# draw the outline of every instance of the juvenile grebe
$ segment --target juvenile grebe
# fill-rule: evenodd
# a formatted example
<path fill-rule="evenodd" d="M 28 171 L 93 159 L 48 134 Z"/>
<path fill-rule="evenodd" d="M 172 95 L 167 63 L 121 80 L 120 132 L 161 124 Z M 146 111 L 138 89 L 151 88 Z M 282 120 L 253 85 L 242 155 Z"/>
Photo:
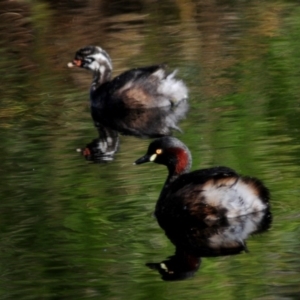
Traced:
<path fill-rule="evenodd" d="M 116 108 L 116 107 L 129 109 L 150 108 L 178 105 L 181 101 L 186 100 L 188 96 L 188 92 L 187 88 L 183 82 L 175 78 L 176 70 L 169 74 L 167 74 L 163 65 L 157 65 L 146 67 L 132 69 L 125 72 L 111 80 L 112 68 L 112 62 L 107 52 L 100 47 L 96 46 L 88 46 L 78 50 L 75 55 L 73 62 L 68 63 L 69 68 L 75 66 L 87 69 L 93 71 L 93 79 L 90 92 L 91 107 L 103 109 L 107 107 Z"/>
<path fill-rule="evenodd" d="M 180 141 L 173 137 L 163 137 L 153 141 L 150 145 L 146 155 L 137 160 L 134 164 L 139 164 L 147 162 L 153 162 L 167 166 L 169 173 L 156 205 L 155 214 L 159 223 L 162 228 L 166 228 L 171 220 L 185 218 L 194 218 L 207 223 L 224 218 L 233 218 L 265 210 L 269 207 L 269 190 L 257 179 L 252 177 L 240 176 L 232 169 L 225 167 L 216 167 L 194 171 L 189 173 L 192 161 L 190 152 L 186 146 Z"/>

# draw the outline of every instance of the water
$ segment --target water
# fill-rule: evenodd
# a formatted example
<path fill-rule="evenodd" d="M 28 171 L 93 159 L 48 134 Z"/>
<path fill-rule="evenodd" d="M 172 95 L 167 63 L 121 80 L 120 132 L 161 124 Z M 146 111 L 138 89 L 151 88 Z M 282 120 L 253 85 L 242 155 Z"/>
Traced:
<path fill-rule="evenodd" d="M 262 299 L 296 299 L 300 298 L 299 221 L 299 127 L 299 75 L 300 7 L 297 1 L 280 0 L 275 2 L 241 1 L 130 1 L 125 4 L 121 1 L 60 1 L 53 5 L 53 1 L 1 2 L 0 44 L 1 94 L 0 124 L 1 158 L 0 249 L 1 299 Z M 190 91 L 190 112 L 180 125 L 184 132 L 174 134 L 189 146 L 193 156 L 193 169 L 217 165 L 227 165 L 241 173 L 258 177 L 271 189 L 273 222 L 268 232 L 248 238 L 247 245 L 249 252 L 233 256 L 203 258 L 200 268 L 192 278 L 175 283 L 163 282 L 157 272 L 146 267 L 146 263 L 161 262 L 174 253 L 174 247 L 161 230 L 152 215 L 158 195 L 166 176 L 166 170 L 160 165 L 133 166 L 132 162 L 144 154 L 150 140 L 124 136 L 120 138 L 120 148 L 113 161 L 105 164 L 90 164 L 75 151 L 96 137 L 88 107 L 88 90 L 92 75 L 88 71 L 68 69 L 67 64 L 78 48 L 90 44 L 100 45 L 109 52 L 113 60 L 115 76 L 128 68 L 165 62 L 172 68 L 179 68 L 178 76 L 186 82 Z"/>

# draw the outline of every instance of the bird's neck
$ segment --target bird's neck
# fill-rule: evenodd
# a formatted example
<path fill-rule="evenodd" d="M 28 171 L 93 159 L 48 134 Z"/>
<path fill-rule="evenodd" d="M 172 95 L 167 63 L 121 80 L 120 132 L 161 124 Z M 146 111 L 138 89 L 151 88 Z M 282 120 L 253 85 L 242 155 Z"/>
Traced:
<path fill-rule="evenodd" d="M 188 173 L 190 168 L 188 165 L 184 170 L 183 168 L 180 172 L 176 172 L 176 170 L 175 166 L 169 166 L 168 169 L 169 173 L 162 190 L 160 196 L 160 198 L 163 198 L 166 194 L 170 186 L 177 178 L 183 174 Z"/>
<path fill-rule="evenodd" d="M 167 166 L 168 170 L 168 176 L 165 183 L 162 191 L 160 197 L 163 197 L 168 190 L 169 186 L 181 175 L 189 172 L 191 167 L 192 159 L 191 155 L 188 149 L 175 148 L 171 148 L 167 150 L 172 156 L 171 160 Z"/>
<path fill-rule="evenodd" d="M 91 91 L 93 91 L 97 89 L 97 87 L 110 80 L 111 79 L 111 75 L 112 71 L 110 69 L 106 68 L 101 68 L 101 65 L 100 67 L 94 70 L 93 73 L 93 79 L 91 87 Z"/>
<path fill-rule="evenodd" d="M 192 160 L 191 154 L 189 150 L 188 149 L 176 148 L 170 148 L 169 147 L 168 152 L 171 158 L 170 159 L 167 165 L 168 171 L 169 172 L 168 177 L 166 183 L 171 183 L 181 175 L 190 171 Z"/>
<path fill-rule="evenodd" d="M 161 192 L 161 196 L 167 191 L 169 187 L 172 183 L 173 182 L 178 178 L 178 175 L 174 176 L 176 175 L 169 176 L 171 175 L 169 174 L 166 180 L 163 188 Z"/>

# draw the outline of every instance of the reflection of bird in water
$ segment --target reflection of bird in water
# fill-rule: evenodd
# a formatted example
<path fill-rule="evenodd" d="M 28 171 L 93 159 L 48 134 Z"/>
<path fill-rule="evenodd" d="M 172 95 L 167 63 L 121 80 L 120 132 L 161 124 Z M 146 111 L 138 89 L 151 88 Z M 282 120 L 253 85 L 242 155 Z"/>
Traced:
<path fill-rule="evenodd" d="M 93 71 L 93 79 L 90 91 L 91 114 L 99 133 L 99 138 L 103 140 L 103 127 L 108 128 L 109 131 L 114 130 L 122 134 L 140 137 L 159 137 L 172 134 L 172 130 L 180 130 L 177 124 L 180 120 L 184 118 L 188 109 L 187 96 L 188 98 L 188 92 L 187 88 L 183 82 L 175 78 L 176 71 L 167 74 L 164 66 L 160 65 L 131 69 L 112 79 L 111 80 L 112 68 L 112 63 L 110 58 L 106 51 L 97 46 L 88 46 L 77 51 L 73 62 L 68 64 L 69 68 L 75 66 L 87 69 Z"/>
<path fill-rule="evenodd" d="M 246 244 L 246 239 L 251 235 L 263 232 L 268 229 L 271 223 L 272 219 L 271 213 L 267 210 L 262 211 L 234 218 L 217 220 L 210 224 L 206 224 L 200 220 L 191 220 L 185 219 L 172 223 L 171 221 L 165 229 L 166 235 L 169 237 L 176 247 L 175 255 L 168 257 L 168 259 L 158 263 L 146 263 L 149 268 L 157 270 L 161 275 L 163 280 L 182 280 L 193 276 L 195 272 L 199 269 L 201 262 L 201 257 L 208 257 L 240 254 L 242 251 L 248 252 Z"/>
<path fill-rule="evenodd" d="M 163 280 L 169 281 L 182 280 L 189 278 L 193 276 L 195 272 L 197 272 L 201 264 L 201 258 L 190 254 L 184 251 L 176 250 L 175 255 L 169 257 L 165 260 L 158 263 L 148 263 L 146 264 L 150 269 L 157 270 L 160 274 Z"/>
<path fill-rule="evenodd" d="M 176 125 L 179 119 L 185 112 L 187 107 L 186 102 L 181 102 L 175 107 L 171 109 L 168 107 L 161 107 L 149 109 L 141 109 L 119 110 L 114 112 L 98 110 L 97 113 L 102 122 L 97 125 L 100 138 L 95 139 L 83 149 L 78 149 L 85 157 L 87 160 L 97 162 L 108 161 L 113 160 L 115 152 L 118 150 L 119 140 L 118 133 L 145 138 L 150 137 L 150 138 L 159 136 L 170 135 L 172 129 L 179 129 Z"/>
<path fill-rule="evenodd" d="M 108 128 L 102 127 L 104 126 L 99 125 L 98 129 L 100 133 L 101 131 L 100 137 L 93 140 L 89 143 L 83 149 L 79 148 L 76 150 L 84 156 L 86 160 L 99 163 L 104 162 L 112 161 L 114 159 L 114 155 L 118 149 L 119 143 L 119 137 L 117 132 Z"/>
<path fill-rule="evenodd" d="M 189 173 L 192 161 L 190 152 L 186 146 L 180 141 L 173 137 L 162 137 L 154 141 L 150 144 L 146 155 L 137 160 L 135 163 L 139 164 L 151 161 L 160 164 L 166 165 L 169 171 L 169 174 L 157 202 L 155 213 L 159 223 L 164 229 L 164 219 L 175 218 L 184 216 L 197 218 L 203 220 L 208 223 L 223 218 L 231 218 L 252 213 L 266 209 L 269 205 L 269 191 L 257 178 L 241 176 L 231 169 L 226 167 L 216 167 L 207 169 L 197 170 Z"/>

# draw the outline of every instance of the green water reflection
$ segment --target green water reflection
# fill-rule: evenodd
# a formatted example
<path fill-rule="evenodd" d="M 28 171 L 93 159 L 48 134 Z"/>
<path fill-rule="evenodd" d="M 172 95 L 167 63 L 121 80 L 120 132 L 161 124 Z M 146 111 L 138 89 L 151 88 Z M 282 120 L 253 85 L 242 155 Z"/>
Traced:
<path fill-rule="evenodd" d="M 59 1 L 56 6 L 50 1 L 7 1 L 1 1 L 0 46 L 1 91 L 0 128 L 1 153 L 0 192 L 0 251 L 1 299 L 276 299 L 298 299 L 300 295 L 300 261 L 299 154 L 300 6 L 298 1 L 128 1 L 126 5 L 120 1 Z M 187 119 L 179 124 L 185 133 L 176 135 L 188 145 L 193 155 L 193 169 L 221 164 L 234 168 L 239 172 L 261 178 L 272 192 L 272 211 L 274 219 L 271 230 L 248 240 L 249 253 L 230 257 L 204 258 L 202 266 L 194 278 L 174 284 L 163 282 L 155 272 L 145 267 L 145 263 L 163 260 L 175 250 L 151 215 L 166 175 L 166 170 L 157 164 L 138 168 L 131 163 L 144 153 L 149 141 L 128 137 L 121 137 L 121 147 L 112 163 L 99 165 L 89 164 L 74 151 L 96 137 L 88 107 L 88 88 L 91 81 L 90 74 L 82 70 L 69 70 L 66 66 L 78 48 L 90 44 L 99 44 L 109 52 L 113 60 L 115 75 L 131 67 L 163 62 L 179 69 L 179 76 L 189 85 L 191 109 Z"/>

